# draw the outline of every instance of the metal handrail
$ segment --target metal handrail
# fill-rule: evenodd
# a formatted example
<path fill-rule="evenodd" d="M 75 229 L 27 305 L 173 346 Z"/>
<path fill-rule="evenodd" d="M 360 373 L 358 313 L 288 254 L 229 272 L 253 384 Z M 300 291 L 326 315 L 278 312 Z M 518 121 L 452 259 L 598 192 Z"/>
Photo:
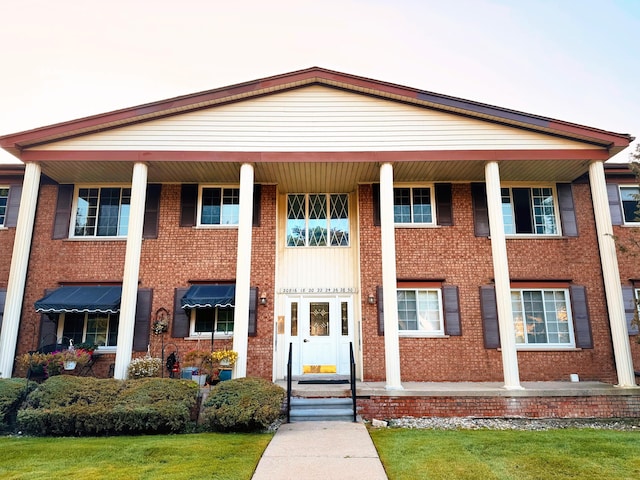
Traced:
<path fill-rule="evenodd" d="M 291 341 L 288 354 L 287 371 L 287 408 L 286 412 L 287 414 L 287 423 L 290 423 L 291 398 L 292 384 L 292 343 Z"/>
<path fill-rule="evenodd" d="M 350 383 L 352 400 L 353 408 L 353 422 L 357 422 L 356 399 L 356 371 L 354 355 L 353 348 L 353 342 L 350 342 Z"/>

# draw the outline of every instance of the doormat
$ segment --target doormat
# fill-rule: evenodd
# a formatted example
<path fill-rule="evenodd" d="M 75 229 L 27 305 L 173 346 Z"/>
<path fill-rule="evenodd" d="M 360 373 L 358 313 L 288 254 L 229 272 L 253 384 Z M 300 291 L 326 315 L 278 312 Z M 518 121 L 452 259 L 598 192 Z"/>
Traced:
<path fill-rule="evenodd" d="M 308 380 L 298 380 L 298 384 L 349 384 L 349 380 L 335 379 L 312 379 Z"/>

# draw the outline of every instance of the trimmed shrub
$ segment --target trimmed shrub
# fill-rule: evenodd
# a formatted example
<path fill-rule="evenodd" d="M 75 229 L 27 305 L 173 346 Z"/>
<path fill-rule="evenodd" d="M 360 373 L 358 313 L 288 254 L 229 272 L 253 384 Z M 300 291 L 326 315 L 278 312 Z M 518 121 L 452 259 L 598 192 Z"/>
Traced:
<path fill-rule="evenodd" d="M 11 379 L 0 379 L 0 432 L 4 432 L 12 430 L 15 425 L 18 409 L 25 397 L 28 391 L 33 389 L 36 385 L 32 382 L 26 383 L 24 379 L 19 379 L 13 378 Z"/>
<path fill-rule="evenodd" d="M 196 404 L 198 389 L 193 381 L 154 378 L 126 381 L 69 376 L 57 376 L 47 380 L 27 397 L 27 407 L 18 413 L 17 420 L 19 428 L 32 435 L 71 436 L 124 434 L 181 433 L 192 428 L 191 411 Z"/>
<path fill-rule="evenodd" d="M 247 432 L 265 429 L 279 417 L 285 392 L 282 388 L 266 380 L 259 378 L 240 378 L 219 383 L 210 393 L 204 405 L 202 416 L 202 427 L 207 430 L 229 432 Z"/>

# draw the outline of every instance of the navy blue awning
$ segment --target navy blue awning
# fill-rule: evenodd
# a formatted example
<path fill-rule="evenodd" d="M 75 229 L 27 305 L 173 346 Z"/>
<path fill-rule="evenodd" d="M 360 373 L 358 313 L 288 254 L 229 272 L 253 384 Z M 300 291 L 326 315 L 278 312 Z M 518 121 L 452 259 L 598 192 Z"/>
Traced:
<path fill-rule="evenodd" d="M 222 308 L 235 306 L 235 285 L 192 285 L 181 299 L 181 305 L 183 309 L 204 308 L 211 308 L 218 307 Z"/>
<path fill-rule="evenodd" d="M 81 313 L 116 313 L 120 311 L 121 291 L 121 286 L 62 286 L 39 300 L 35 302 L 36 311 L 42 313 L 68 313 L 72 312 Z"/>

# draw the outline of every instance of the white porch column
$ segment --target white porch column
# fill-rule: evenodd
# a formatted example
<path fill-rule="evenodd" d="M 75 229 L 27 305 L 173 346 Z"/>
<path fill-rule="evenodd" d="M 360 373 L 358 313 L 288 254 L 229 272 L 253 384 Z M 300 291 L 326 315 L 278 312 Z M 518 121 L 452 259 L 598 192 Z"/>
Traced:
<path fill-rule="evenodd" d="M 630 349 L 628 332 L 625 315 L 615 241 L 612 237 L 613 233 L 611 217 L 609 208 L 603 162 L 594 160 L 589 167 L 589 174 L 594 212 L 606 298 L 618 381 L 618 387 L 631 387 L 636 386 L 633 366 Z"/>
<path fill-rule="evenodd" d="M 41 168 L 37 163 L 26 163 L 25 172 L 11 260 L 0 341 L 0 378 L 11 378 L 13 368 L 26 280 L 38 196 Z"/>
<path fill-rule="evenodd" d="M 501 201 L 501 190 L 499 168 L 497 161 L 487 162 L 485 169 L 485 175 L 491 244 L 495 283 L 495 288 L 504 377 L 505 384 L 504 389 L 521 389 L 517 356 L 511 299 L 509 271 Z"/>
<path fill-rule="evenodd" d="M 121 298 L 117 348 L 115 361 L 114 378 L 119 379 L 126 379 L 128 367 L 131 362 L 138 286 L 144 216 L 146 198 L 147 178 L 148 166 L 143 163 L 135 163 L 133 170 L 129 218 Z"/>
<path fill-rule="evenodd" d="M 248 331 L 250 286 L 253 210 L 254 167 L 249 164 L 243 164 L 240 171 L 240 187 L 237 253 L 234 324 L 233 348 L 238 354 L 238 359 L 234 366 L 234 378 L 246 377 L 248 349 Z"/>
<path fill-rule="evenodd" d="M 389 163 L 383 163 L 380 168 L 380 204 L 383 293 L 384 317 L 384 333 L 386 380 L 386 390 L 399 390 L 403 389 L 401 381 L 398 324 L 396 255 L 395 243 L 393 177 L 393 166 Z"/>

